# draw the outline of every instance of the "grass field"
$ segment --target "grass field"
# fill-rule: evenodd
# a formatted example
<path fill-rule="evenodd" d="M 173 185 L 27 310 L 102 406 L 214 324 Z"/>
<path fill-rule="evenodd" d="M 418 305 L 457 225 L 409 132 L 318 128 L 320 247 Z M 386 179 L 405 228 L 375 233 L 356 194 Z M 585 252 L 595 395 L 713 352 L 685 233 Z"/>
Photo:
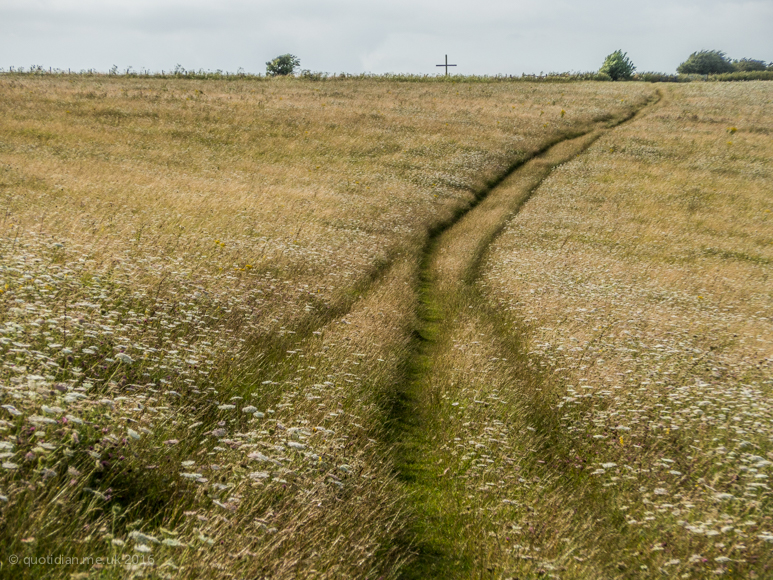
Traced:
<path fill-rule="evenodd" d="M 764 83 L 683 85 L 659 89 L 640 83 L 406 83 L 377 81 L 131 79 L 0 76 L 1 315 L 0 532 L 3 577 L 320 577 L 645 577 L 659 568 L 694 578 L 715 570 L 740 577 L 764 576 L 771 565 L 764 543 L 773 539 L 766 475 L 770 436 L 766 398 L 770 389 L 770 171 L 771 91 Z M 101 565 L 9 565 L 7 555 L 118 558 Z"/>
<path fill-rule="evenodd" d="M 769 278 L 773 261 L 771 102 L 773 91 L 766 85 L 691 85 L 668 91 L 657 106 L 632 122 L 601 137 L 585 154 L 555 170 L 489 249 L 480 286 L 486 298 L 509 315 L 525 342 L 525 360 L 543 379 L 518 395 L 524 418 L 527 430 L 518 445 L 535 476 L 514 494 L 519 531 L 510 533 L 521 557 L 546 544 L 571 577 L 708 577 L 765 578 L 773 573 L 770 551 L 773 528 L 769 477 L 773 456 L 773 425 L 771 421 L 773 294 Z"/>

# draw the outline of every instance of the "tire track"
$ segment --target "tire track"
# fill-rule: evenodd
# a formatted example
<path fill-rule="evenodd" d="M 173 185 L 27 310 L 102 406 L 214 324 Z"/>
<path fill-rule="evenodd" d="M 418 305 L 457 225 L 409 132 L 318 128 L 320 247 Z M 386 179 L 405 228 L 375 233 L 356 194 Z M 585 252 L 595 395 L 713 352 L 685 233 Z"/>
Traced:
<path fill-rule="evenodd" d="M 438 418 L 446 385 L 442 384 L 447 370 L 437 367 L 453 348 L 451 335 L 466 320 L 475 317 L 479 324 L 493 330 L 493 335 L 502 335 L 503 328 L 492 321 L 491 310 L 484 302 L 475 284 L 486 250 L 554 168 L 585 151 L 604 133 L 648 110 L 662 98 L 659 90 L 644 106 L 601 127 L 595 127 L 583 133 L 569 135 L 546 146 L 529 160 L 517 164 L 483 191 L 470 207 L 431 233 L 421 258 L 418 294 L 420 303 L 412 357 L 407 363 L 408 379 L 394 398 L 391 413 L 390 435 L 397 446 L 396 467 L 412 496 L 413 520 L 412 537 L 405 539 L 417 557 L 403 572 L 403 578 L 457 578 L 482 577 L 493 570 L 475 552 L 475 543 L 470 536 L 474 527 L 464 506 L 465 489 L 442 469 L 442 455 L 438 449 L 442 425 Z M 503 337 L 509 344 L 517 337 Z"/>

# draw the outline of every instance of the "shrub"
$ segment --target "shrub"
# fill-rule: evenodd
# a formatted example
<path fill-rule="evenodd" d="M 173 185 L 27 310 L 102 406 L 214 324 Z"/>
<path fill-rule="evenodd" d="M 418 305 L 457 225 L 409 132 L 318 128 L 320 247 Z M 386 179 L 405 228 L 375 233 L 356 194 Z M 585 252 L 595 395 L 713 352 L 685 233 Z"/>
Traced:
<path fill-rule="evenodd" d="M 718 74 L 732 72 L 735 70 L 733 64 L 722 51 L 710 50 L 703 50 L 691 54 L 687 60 L 680 64 L 677 68 L 677 72 L 684 74 L 699 74 L 703 75 L 710 74 Z"/>
<path fill-rule="evenodd" d="M 266 63 L 266 71 L 268 76 L 283 76 L 292 75 L 297 67 L 300 65 L 300 59 L 290 53 L 281 55 Z"/>
<path fill-rule="evenodd" d="M 718 81 L 745 81 L 760 80 L 773 81 L 773 69 L 768 69 L 763 71 L 737 71 L 730 73 L 726 73 L 712 76 L 711 79 Z"/>
<path fill-rule="evenodd" d="M 599 74 L 607 74 L 613 81 L 631 78 L 636 67 L 633 64 L 621 50 L 618 50 L 607 56 L 602 66 L 599 71 Z"/>
<path fill-rule="evenodd" d="M 744 58 L 742 59 L 733 61 L 733 67 L 735 71 L 744 72 L 759 71 L 763 71 L 767 69 L 766 64 L 764 61 L 753 59 Z"/>
<path fill-rule="evenodd" d="M 665 73 L 655 72 L 642 72 L 634 74 L 634 80 L 654 83 L 657 82 L 684 82 L 684 79 L 680 79 L 677 75 L 670 75 Z"/>

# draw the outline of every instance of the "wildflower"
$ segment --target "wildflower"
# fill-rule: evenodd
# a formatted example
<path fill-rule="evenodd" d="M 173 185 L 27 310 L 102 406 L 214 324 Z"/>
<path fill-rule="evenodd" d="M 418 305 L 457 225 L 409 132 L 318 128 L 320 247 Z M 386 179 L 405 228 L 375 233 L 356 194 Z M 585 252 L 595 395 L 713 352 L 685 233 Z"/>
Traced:
<path fill-rule="evenodd" d="M 188 546 L 184 543 L 174 538 L 167 538 L 160 542 L 164 545 L 172 547 L 186 547 Z"/>
<path fill-rule="evenodd" d="M 124 353 L 119 353 L 115 355 L 116 360 L 117 359 L 121 362 L 126 364 L 130 364 L 134 362 L 132 358 L 128 355 Z"/>
<path fill-rule="evenodd" d="M 202 534 L 199 534 L 198 537 L 199 540 L 209 545 L 213 545 L 214 541 L 211 539 L 207 537 Z"/>
<path fill-rule="evenodd" d="M 128 427 L 127 431 L 128 435 L 133 439 L 138 440 L 140 439 L 140 434 L 134 430 Z"/>
<path fill-rule="evenodd" d="M 676 565 L 680 564 L 681 561 L 678 559 L 672 559 L 665 563 L 665 566 L 669 566 Z"/>
<path fill-rule="evenodd" d="M 12 405 L 2 405 L 2 408 L 6 409 L 10 414 L 14 416 L 19 416 L 23 414 Z"/>

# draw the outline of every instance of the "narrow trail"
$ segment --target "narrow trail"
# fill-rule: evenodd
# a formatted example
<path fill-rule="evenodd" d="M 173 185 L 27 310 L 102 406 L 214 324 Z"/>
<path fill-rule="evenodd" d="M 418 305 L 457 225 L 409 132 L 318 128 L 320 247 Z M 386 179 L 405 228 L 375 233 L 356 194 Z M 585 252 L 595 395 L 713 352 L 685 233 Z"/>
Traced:
<path fill-rule="evenodd" d="M 518 336 L 509 336 L 492 309 L 485 303 L 475 283 L 487 248 L 555 167 L 582 153 L 606 132 L 651 108 L 662 96 L 659 91 L 643 107 L 622 118 L 579 135 L 571 135 L 549 146 L 493 184 L 471 208 L 431 236 L 422 255 L 419 285 L 419 321 L 412 358 L 408 363 L 409 379 L 403 387 L 392 410 L 393 431 L 398 450 L 397 463 L 398 474 L 411 492 L 414 522 L 412 545 L 417 557 L 402 574 L 403 578 L 492 578 L 495 558 L 481 549 L 485 527 L 475 515 L 473 507 L 480 504 L 479 511 L 485 511 L 485 500 L 478 501 L 473 491 L 456 477 L 448 457 L 451 438 L 449 421 L 446 414 L 462 401 L 483 405 L 479 389 L 462 387 L 472 383 L 458 367 L 459 345 L 485 335 L 488 349 L 485 356 L 501 361 L 511 360 L 499 372 L 512 373 L 512 380 L 529 380 L 518 367 Z"/>

